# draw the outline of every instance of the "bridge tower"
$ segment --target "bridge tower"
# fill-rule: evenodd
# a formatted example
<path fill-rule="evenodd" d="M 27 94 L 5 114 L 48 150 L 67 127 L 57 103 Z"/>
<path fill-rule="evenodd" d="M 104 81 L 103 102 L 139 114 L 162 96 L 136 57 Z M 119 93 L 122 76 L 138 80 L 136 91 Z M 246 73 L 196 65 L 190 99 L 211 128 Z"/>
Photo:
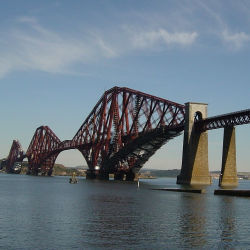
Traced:
<path fill-rule="evenodd" d="M 237 186 L 238 184 L 237 172 L 236 165 L 236 153 L 235 132 L 235 127 L 231 126 L 224 128 L 223 149 L 222 162 L 221 173 L 219 181 L 219 186 L 225 187 L 228 186 Z"/>
<path fill-rule="evenodd" d="M 199 120 L 207 118 L 207 104 L 199 103 L 193 103 L 189 102 L 185 104 L 185 121 L 184 136 L 183 147 L 182 166 L 180 175 L 177 178 L 177 184 L 188 184 L 207 185 L 211 184 L 211 180 L 208 167 L 208 136 L 207 131 L 202 132 L 195 129 L 194 124 L 195 120 Z"/>

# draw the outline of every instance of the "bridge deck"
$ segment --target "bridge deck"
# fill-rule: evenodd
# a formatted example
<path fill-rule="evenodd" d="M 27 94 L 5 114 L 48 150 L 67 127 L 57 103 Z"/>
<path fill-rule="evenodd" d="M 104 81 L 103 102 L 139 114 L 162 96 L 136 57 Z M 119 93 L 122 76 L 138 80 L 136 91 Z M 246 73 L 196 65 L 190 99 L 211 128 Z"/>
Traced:
<path fill-rule="evenodd" d="M 195 122 L 196 129 L 203 131 L 208 130 L 216 129 L 221 128 L 230 127 L 238 125 L 249 124 L 250 122 L 250 109 L 246 109 L 241 111 L 229 113 L 217 116 L 211 117 Z"/>

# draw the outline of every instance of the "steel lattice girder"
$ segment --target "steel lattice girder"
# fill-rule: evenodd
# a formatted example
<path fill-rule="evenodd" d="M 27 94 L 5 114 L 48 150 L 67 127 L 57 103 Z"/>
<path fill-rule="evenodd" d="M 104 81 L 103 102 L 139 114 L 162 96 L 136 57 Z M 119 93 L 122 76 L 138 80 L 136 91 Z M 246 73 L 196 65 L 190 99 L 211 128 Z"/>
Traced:
<path fill-rule="evenodd" d="M 121 171 L 126 172 L 132 168 L 136 173 L 144 165 L 155 152 L 169 140 L 179 135 L 183 130 L 185 126 L 178 126 L 174 128 L 161 127 L 144 133 L 139 133 L 138 137 L 128 143 L 122 148 L 117 152 L 112 155 L 104 163 L 103 167 L 104 171 L 112 173 Z"/>
<path fill-rule="evenodd" d="M 33 174 L 41 173 L 50 175 L 57 156 L 61 151 L 69 149 L 79 149 L 85 158 L 90 169 L 94 169 L 97 165 L 103 168 L 107 161 L 114 162 L 114 156 L 119 156 L 120 152 L 128 150 L 129 154 L 124 158 L 124 156 L 117 161 L 117 165 L 112 169 L 117 169 L 122 167 L 127 164 L 131 168 L 141 166 L 146 162 L 153 153 L 169 139 L 179 134 L 179 130 L 183 130 L 184 120 L 184 105 L 173 102 L 157 97 L 127 88 L 114 87 L 104 93 L 78 131 L 72 140 L 61 141 L 48 126 L 42 126 L 37 128 L 26 153 L 29 163 L 29 172 Z M 137 154 L 137 150 L 131 147 L 134 141 L 140 151 L 144 150 L 144 154 Z M 171 131 L 164 134 L 158 131 L 170 131 L 171 129 L 175 132 L 171 136 Z"/>
<path fill-rule="evenodd" d="M 111 155 L 120 150 L 128 143 L 134 140 L 140 134 L 145 134 L 159 127 L 175 127 L 184 124 L 184 106 L 164 99 L 126 88 L 115 87 L 105 92 L 85 121 L 72 140 L 77 145 L 81 145 L 92 144 L 90 148 L 80 150 L 84 156 L 90 168 L 91 169 L 98 165 L 100 167 L 109 159 Z"/>
<path fill-rule="evenodd" d="M 48 158 L 48 154 L 52 152 L 56 149 L 57 149 L 61 141 L 48 126 L 42 126 L 38 128 L 37 128 L 27 151 L 26 156 L 28 157 L 29 165 L 29 172 L 33 174 L 38 174 L 36 173 L 40 172 L 45 175 L 49 174 L 49 176 L 52 172 L 52 169 L 55 161 L 58 154 L 54 154 L 49 157 Z"/>
<path fill-rule="evenodd" d="M 230 127 L 238 125 L 249 124 L 250 122 L 250 109 L 246 109 L 248 110 L 244 110 L 237 112 L 230 113 L 218 116 L 212 117 L 195 122 L 196 129 L 202 131 L 216 129 L 221 128 Z"/>
<path fill-rule="evenodd" d="M 75 135 L 72 140 L 61 141 L 48 126 L 42 126 L 37 129 L 32 139 L 26 154 L 23 153 L 19 142 L 14 140 L 6 164 L 7 168 L 11 169 L 16 161 L 22 161 L 24 157 L 28 157 L 29 165 L 29 172 L 33 174 L 41 173 L 50 175 L 57 156 L 61 151 L 69 149 L 78 149 L 83 155 L 90 169 L 94 169 L 97 165 L 104 171 L 111 172 L 135 170 L 141 168 L 146 161 L 165 143 L 170 139 L 179 135 L 184 128 L 184 116 L 185 110 L 183 105 L 141 92 L 126 88 L 114 87 L 103 94 L 80 128 Z M 213 129 L 250 123 L 250 109 L 209 118 L 195 122 L 195 126 L 197 130 L 202 131 Z"/>
<path fill-rule="evenodd" d="M 22 161 L 24 157 L 24 154 L 21 145 L 18 140 L 13 140 L 13 141 L 9 154 L 7 158 L 6 165 L 6 172 L 12 172 L 12 168 L 14 167 L 14 163 L 18 161 Z"/>

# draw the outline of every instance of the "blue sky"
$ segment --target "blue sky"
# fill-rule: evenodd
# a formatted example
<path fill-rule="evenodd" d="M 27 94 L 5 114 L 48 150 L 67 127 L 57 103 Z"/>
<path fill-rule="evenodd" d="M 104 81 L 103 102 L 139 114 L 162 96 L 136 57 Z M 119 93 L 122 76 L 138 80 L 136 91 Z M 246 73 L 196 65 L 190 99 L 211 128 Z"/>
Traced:
<path fill-rule="evenodd" d="M 72 138 L 104 91 L 116 85 L 129 87 L 183 104 L 188 101 L 208 103 L 208 112 L 209 116 L 250 108 L 250 93 L 249 89 L 250 77 L 250 4 L 249 0 L 227 1 L 197 1 L 173 0 L 151 1 L 147 0 L 141 1 L 110 0 L 104 1 L 90 0 L 58 1 L 48 0 L 40 1 L 18 0 L 6 1 L 2 0 L 0 13 L 0 158 L 7 156 L 13 139 L 18 139 L 26 151 L 36 128 L 41 125 L 47 125 L 63 140 Z M 146 167 L 162 169 L 181 168 L 182 136 L 167 144 L 147 163 Z M 238 171 L 250 171 L 250 164 L 248 159 L 250 144 L 250 130 L 249 125 L 237 127 L 237 155 Z M 221 159 L 223 130 L 209 132 L 209 150 L 210 170 L 220 169 Z M 57 161 L 68 166 L 80 165 L 85 162 L 79 152 L 73 150 L 59 154 Z"/>

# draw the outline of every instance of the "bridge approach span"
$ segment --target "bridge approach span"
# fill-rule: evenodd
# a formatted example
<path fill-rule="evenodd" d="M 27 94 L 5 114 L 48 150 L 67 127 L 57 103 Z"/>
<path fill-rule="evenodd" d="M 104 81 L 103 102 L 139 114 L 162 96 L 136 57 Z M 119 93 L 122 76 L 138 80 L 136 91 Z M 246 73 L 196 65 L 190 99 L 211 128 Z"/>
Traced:
<path fill-rule="evenodd" d="M 205 119 L 199 120 L 195 122 L 195 126 L 197 130 L 202 131 L 210 130 L 215 129 L 229 127 L 233 127 L 239 125 L 249 124 L 250 122 L 250 109 L 246 109 L 241 111 L 229 113 L 217 116 L 211 117 Z"/>

